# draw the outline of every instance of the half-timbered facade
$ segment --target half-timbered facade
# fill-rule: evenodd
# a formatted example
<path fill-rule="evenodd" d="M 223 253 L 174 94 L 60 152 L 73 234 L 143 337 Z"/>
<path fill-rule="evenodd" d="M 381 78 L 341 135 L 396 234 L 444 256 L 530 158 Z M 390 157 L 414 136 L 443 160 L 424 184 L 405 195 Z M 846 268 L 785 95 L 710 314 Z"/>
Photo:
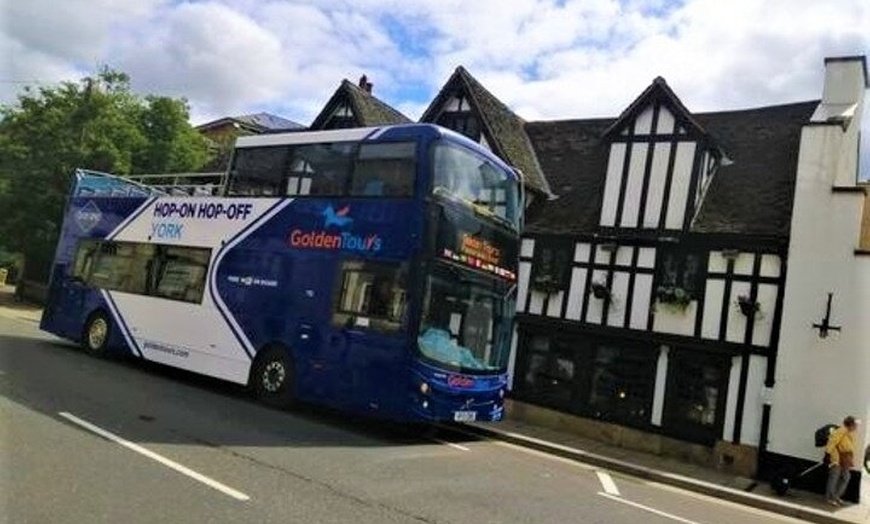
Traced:
<path fill-rule="evenodd" d="M 816 429 L 849 413 L 870 419 L 870 274 L 870 186 L 859 181 L 858 148 L 863 99 L 868 83 L 865 57 L 827 59 L 823 99 L 744 110 L 692 113 L 662 78 L 657 78 L 616 118 L 525 122 L 459 66 L 420 118 L 455 130 L 485 145 L 522 172 L 529 195 L 518 282 L 518 311 L 511 364 L 512 398 L 518 414 L 541 408 L 586 435 L 657 452 L 670 452 L 743 473 L 767 476 L 788 462 L 806 466 L 820 456 L 811 439 Z M 343 127 L 362 89 L 344 81 L 311 128 Z M 865 429 L 861 446 L 870 442 Z"/>
<path fill-rule="evenodd" d="M 811 461 L 817 453 L 810 438 L 814 429 L 849 412 L 864 415 L 870 408 L 870 395 L 864 385 L 844 387 L 818 404 L 814 417 L 802 419 L 798 408 L 822 383 L 787 390 L 780 412 L 773 407 L 778 383 L 787 382 L 777 365 L 783 360 L 809 374 L 824 363 L 803 359 L 791 348 L 814 338 L 812 332 L 783 329 L 810 319 L 787 317 L 788 301 L 811 275 L 789 278 L 790 262 L 808 254 L 795 254 L 791 240 L 802 235 L 794 221 L 810 204 L 801 204 L 800 165 L 815 165 L 815 177 L 830 177 L 829 171 L 846 172 L 845 181 L 828 180 L 828 192 L 854 199 L 840 219 L 853 227 L 833 237 L 849 242 L 847 267 L 856 280 L 841 290 L 849 303 L 868 305 L 870 284 L 857 268 L 868 266 L 853 229 L 860 227 L 866 186 L 857 183 L 857 133 L 866 67 L 863 57 L 828 60 L 825 100 L 736 111 L 692 114 L 662 78 L 657 78 L 618 118 L 524 122 L 459 67 L 422 117 L 452 128 L 484 144 L 515 165 L 518 157 L 534 176 L 527 178 L 542 197 L 529 206 L 519 274 L 517 331 L 512 372 L 512 398 L 523 403 L 543 406 L 590 422 L 589 435 L 613 435 L 606 426 L 630 427 L 658 439 L 669 438 L 710 448 L 709 461 L 754 474 L 759 463 L 768 475 L 777 465 L 777 454 Z M 848 362 L 857 380 L 870 385 L 870 337 L 852 341 L 858 348 Z M 815 126 L 845 136 L 807 141 Z M 814 215 L 830 216 L 832 202 L 813 202 Z M 828 165 L 811 162 L 817 148 L 826 148 Z M 770 437 L 777 433 L 791 435 L 776 442 Z M 520 129 L 529 142 L 516 138 Z M 816 262 L 827 264 L 825 252 Z"/>

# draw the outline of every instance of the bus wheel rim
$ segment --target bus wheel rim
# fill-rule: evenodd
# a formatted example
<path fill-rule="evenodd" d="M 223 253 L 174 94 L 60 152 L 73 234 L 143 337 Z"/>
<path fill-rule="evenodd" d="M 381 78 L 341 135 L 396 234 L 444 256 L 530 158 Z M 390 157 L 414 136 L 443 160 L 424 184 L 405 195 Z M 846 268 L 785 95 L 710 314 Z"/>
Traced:
<path fill-rule="evenodd" d="M 267 363 L 262 376 L 262 384 L 265 390 L 271 393 L 276 393 L 283 387 L 286 377 L 286 369 L 282 362 L 275 361 Z"/>
<path fill-rule="evenodd" d="M 104 318 L 96 318 L 92 323 L 88 332 L 88 338 L 89 346 L 93 349 L 98 349 L 103 346 L 107 338 L 108 326 Z"/>

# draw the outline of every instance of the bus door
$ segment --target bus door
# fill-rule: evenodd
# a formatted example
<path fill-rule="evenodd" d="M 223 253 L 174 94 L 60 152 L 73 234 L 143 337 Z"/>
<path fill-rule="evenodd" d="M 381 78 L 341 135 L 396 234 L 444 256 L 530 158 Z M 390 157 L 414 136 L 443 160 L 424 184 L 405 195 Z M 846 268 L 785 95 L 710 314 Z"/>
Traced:
<path fill-rule="evenodd" d="M 386 263 L 353 260 L 342 263 L 338 280 L 333 315 L 333 329 L 328 342 L 329 350 L 338 366 L 338 395 L 340 402 L 386 415 L 395 414 L 401 398 L 402 372 L 406 358 L 407 264 Z"/>
<path fill-rule="evenodd" d="M 298 386 L 303 396 L 312 396 L 320 398 L 328 398 L 333 395 L 332 386 L 335 380 L 335 365 L 328 352 L 327 339 L 329 324 L 323 320 L 328 319 L 332 296 L 332 271 L 327 270 L 331 260 L 324 257 L 297 259 L 293 272 L 293 284 L 291 288 L 294 295 L 288 315 L 295 318 L 296 331 L 292 343 L 296 360 Z"/>

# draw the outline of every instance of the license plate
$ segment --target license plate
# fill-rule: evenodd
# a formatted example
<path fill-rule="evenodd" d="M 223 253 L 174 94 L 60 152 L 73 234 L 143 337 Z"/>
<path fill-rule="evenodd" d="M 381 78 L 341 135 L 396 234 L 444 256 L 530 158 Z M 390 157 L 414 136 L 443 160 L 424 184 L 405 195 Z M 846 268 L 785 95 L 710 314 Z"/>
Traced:
<path fill-rule="evenodd" d="M 472 422 L 476 420 L 476 411 L 455 411 L 454 414 L 454 421 L 459 422 Z"/>

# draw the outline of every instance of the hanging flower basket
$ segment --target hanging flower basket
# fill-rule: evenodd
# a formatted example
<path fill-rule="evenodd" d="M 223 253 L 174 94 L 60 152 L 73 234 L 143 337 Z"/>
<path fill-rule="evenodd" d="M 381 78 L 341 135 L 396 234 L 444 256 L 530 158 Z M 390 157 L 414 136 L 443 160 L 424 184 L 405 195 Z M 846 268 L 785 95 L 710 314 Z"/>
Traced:
<path fill-rule="evenodd" d="M 656 291 L 656 298 L 659 303 L 680 310 L 684 310 L 689 306 L 693 299 L 692 294 L 680 287 L 674 286 L 659 286 Z"/>
<path fill-rule="evenodd" d="M 752 300 L 750 296 L 746 295 L 739 295 L 736 302 L 741 313 L 748 318 L 755 318 L 760 312 L 760 306 L 758 302 Z"/>
<path fill-rule="evenodd" d="M 591 291 L 593 296 L 597 299 L 608 301 L 611 297 L 610 289 L 603 283 L 599 282 L 594 282 L 591 286 Z"/>

